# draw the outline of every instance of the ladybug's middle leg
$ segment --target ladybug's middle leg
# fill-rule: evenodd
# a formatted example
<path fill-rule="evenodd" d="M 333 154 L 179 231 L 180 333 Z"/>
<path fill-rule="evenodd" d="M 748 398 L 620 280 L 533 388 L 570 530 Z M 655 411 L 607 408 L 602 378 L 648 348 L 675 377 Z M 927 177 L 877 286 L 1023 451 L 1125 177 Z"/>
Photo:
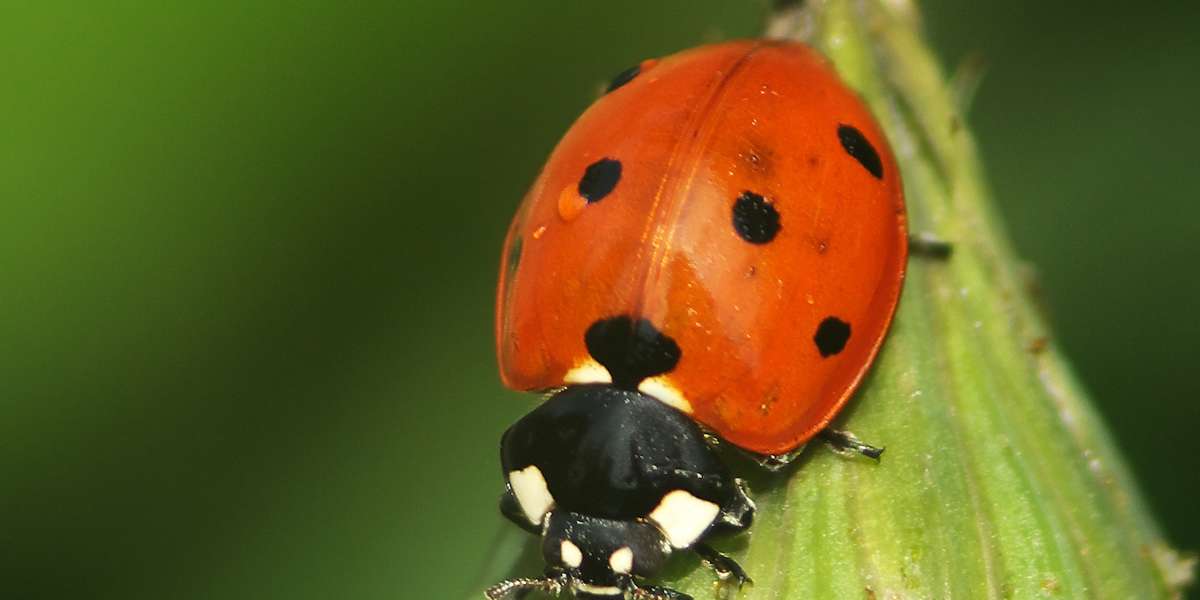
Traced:
<path fill-rule="evenodd" d="M 886 448 L 878 447 L 867 444 L 858 439 L 854 434 L 848 431 L 831 429 L 827 428 L 821 431 L 818 435 L 836 451 L 857 453 L 872 459 L 878 461 Z"/>
<path fill-rule="evenodd" d="M 910 233 L 908 237 L 908 246 L 910 255 L 939 260 L 945 260 L 950 258 L 953 252 L 953 245 L 948 241 L 930 233 L 924 232 Z"/>

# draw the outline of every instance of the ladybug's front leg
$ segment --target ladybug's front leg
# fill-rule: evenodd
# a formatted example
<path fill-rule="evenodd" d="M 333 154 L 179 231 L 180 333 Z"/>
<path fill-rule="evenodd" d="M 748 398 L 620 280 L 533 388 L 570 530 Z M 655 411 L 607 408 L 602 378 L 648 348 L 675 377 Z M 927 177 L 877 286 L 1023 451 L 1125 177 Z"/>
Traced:
<path fill-rule="evenodd" d="M 747 492 L 745 481 L 737 478 L 733 478 L 734 495 L 721 509 L 706 536 L 735 534 L 750 528 L 757 507 Z"/>
<path fill-rule="evenodd" d="M 692 548 L 705 564 L 715 571 L 719 580 L 723 582 L 735 583 L 739 591 L 746 583 L 753 584 L 752 580 L 735 560 L 721 553 L 704 543 L 699 543 Z"/>

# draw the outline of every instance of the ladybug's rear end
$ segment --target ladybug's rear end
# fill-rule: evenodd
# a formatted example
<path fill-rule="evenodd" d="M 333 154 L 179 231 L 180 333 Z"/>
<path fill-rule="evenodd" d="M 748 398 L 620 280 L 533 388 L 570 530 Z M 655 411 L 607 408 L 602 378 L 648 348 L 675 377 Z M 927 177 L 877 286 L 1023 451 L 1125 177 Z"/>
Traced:
<path fill-rule="evenodd" d="M 700 425 L 732 444 L 762 455 L 787 454 L 822 430 L 855 390 L 880 347 L 898 301 L 907 253 L 904 207 L 899 174 L 883 135 L 865 107 L 818 54 L 799 44 L 745 41 L 701 48 L 640 65 L 620 75 L 609 92 L 585 112 L 559 143 L 516 215 L 507 237 L 497 303 L 497 347 L 502 377 L 507 386 L 523 390 L 563 389 L 504 436 L 504 466 L 509 488 L 501 505 L 517 523 L 542 535 L 550 575 L 525 587 L 568 587 L 580 595 L 680 598 L 676 592 L 637 584 L 674 549 L 696 549 L 730 572 L 741 571 L 701 543 L 706 534 L 748 527 L 754 505 L 706 445 Z"/>

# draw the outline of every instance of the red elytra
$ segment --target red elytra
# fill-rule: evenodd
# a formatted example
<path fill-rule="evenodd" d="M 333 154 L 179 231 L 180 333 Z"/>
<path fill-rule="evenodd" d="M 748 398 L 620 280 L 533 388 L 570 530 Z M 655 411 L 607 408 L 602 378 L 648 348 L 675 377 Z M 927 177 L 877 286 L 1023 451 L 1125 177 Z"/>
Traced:
<path fill-rule="evenodd" d="M 637 389 L 677 407 L 733 445 L 761 454 L 783 454 L 800 446 L 825 427 L 850 398 L 876 356 L 897 307 L 907 256 L 906 220 L 900 175 L 884 134 L 860 99 L 842 82 L 823 57 L 799 43 L 738 41 L 694 49 L 643 64 L 633 77 L 592 104 L 565 134 L 521 205 L 506 237 L 497 300 L 497 349 L 502 380 L 511 388 L 530 391 L 610 379 L 588 350 L 584 334 L 595 322 L 621 315 L 647 322 L 678 345 L 679 359 L 668 372 L 637 382 Z"/>

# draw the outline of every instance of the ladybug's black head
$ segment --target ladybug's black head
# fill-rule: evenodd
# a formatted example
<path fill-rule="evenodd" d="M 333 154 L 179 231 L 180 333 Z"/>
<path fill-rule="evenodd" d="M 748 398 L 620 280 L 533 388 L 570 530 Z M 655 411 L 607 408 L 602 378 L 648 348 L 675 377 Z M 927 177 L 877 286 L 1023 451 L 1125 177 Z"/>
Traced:
<path fill-rule="evenodd" d="M 546 517 L 542 540 L 542 553 L 547 566 L 545 578 L 512 580 L 493 587 L 487 597 L 496 600 L 520 589 L 538 589 L 555 593 L 568 590 L 579 600 L 607 600 L 622 599 L 639 592 L 635 579 L 652 576 L 660 570 L 672 552 L 672 547 L 658 527 L 645 521 L 623 521 L 592 517 L 566 511 L 552 511 Z"/>
<path fill-rule="evenodd" d="M 566 511 L 552 511 L 548 517 L 543 535 L 542 550 L 547 566 L 551 571 L 565 574 L 567 583 L 578 598 L 592 597 L 619 598 L 634 588 L 634 577 L 648 577 L 658 573 L 673 550 L 663 534 L 654 524 L 643 521 L 628 521 L 599 518 Z"/>

